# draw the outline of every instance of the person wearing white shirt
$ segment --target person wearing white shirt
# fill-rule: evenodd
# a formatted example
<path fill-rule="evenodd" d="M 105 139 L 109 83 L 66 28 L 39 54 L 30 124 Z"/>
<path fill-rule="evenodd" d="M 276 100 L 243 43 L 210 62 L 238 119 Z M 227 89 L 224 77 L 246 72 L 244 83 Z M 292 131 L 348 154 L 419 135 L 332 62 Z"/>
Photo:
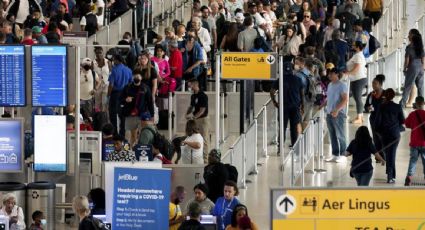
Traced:
<path fill-rule="evenodd" d="M 92 70 L 92 62 L 90 58 L 84 58 L 82 62 L 81 61 L 80 80 L 80 101 L 82 108 L 86 110 L 89 114 L 90 115 L 93 107 L 92 102 L 93 97 L 98 84 L 100 83 L 98 75 Z M 95 76 L 92 75 L 94 74 Z"/>
<path fill-rule="evenodd" d="M 186 133 L 187 137 L 186 138 L 182 143 L 181 149 L 182 159 L 182 163 L 185 164 L 204 164 L 203 153 L 204 144 L 204 140 L 202 136 L 199 132 L 199 128 L 198 128 L 195 120 L 188 120 L 186 124 Z"/>
<path fill-rule="evenodd" d="M 16 205 L 16 196 L 12 193 L 8 193 L 3 196 L 3 206 L 0 211 L 0 215 L 3 215 L 9 217 L 9 220 L 10 230 L 25 230 L 26 228 L 23 211 L 22 208 Z"/>
<path fill-rule="evenodd" d="M 236 9 L 240 9 L 243 10 L 244 8 L 244 0 L 225 0 L 224 2 L 225 6 L 228 10 L 233 18 L 235 17 L 235 13 Z"/>
<path fill-rule="evenodd" d="M 367 78 L 366 61 L 365 57 L 363 53 L 364 44 L 360 41 L 355 41 L 353 45 L 353 49 L 355 50 L 355 53 L 351 59 L 347 63 L 347 72 L 345 73 L 348 77 L 350 81 L 350 86 L 356 105 L 357 117 L 350 123 L 357 124 L 363 124 L 363 111 L 362 92 L 367 83 Z"/>
<path fill-rule="evenodd" d="M 94 3 L 96 7 L 96 11 L 95 14 L 97 15 L 98 23 L 99 28 L 103 26 L 104 24 L 104 12 L 105 4 L 104 0 L 96 0 L 96 2 Z"/>
<path fill-rule="evenodd" d="M 195 30 L 199 39 L 200 43 L 201 43 L 204 49 L 207 53 L 211 51 L 211 37 L 207 29 L 203 28 L 201 19 L 198 17 L 193 17 L 192 20 L 192 26 Z"/>
<path fill-rule="evenodd" d="M 253 17 L 253 21 L 254 27 L 256 27 L 259 33 L 262 37 L 265 37 L 266 33 L 265 32 L 267 25 L 266 21 L 257 11 L 257 7 L 256 3 L 252 2 L 251 2 L 249 3 L 248 4 L 248 11 L 251 15 Z"/>

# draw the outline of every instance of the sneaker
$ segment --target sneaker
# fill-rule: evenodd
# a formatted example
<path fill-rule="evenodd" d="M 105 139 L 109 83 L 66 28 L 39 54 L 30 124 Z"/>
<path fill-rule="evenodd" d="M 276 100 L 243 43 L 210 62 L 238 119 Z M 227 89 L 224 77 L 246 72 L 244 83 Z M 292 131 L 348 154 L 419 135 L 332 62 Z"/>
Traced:
<path fill-rule="evenodd" d="M 407 186 L 410 186 L 412 181 L 412 176 L 407 176 L 405 180 L 405 184 L 403 185 Z"/>
<path fill-rule="evenodd" d="M 393 178 L 389 179 L 387 181 L 388 184 L 394 184 L 395 183 L 395 179 Z"/>
<path fill-rule="evenodd" d="M 345 156 L 340 156 L 336 157 L 336 160 L 334 160 L 338 163 L 345 163 L 347 160 Z"/>
<path fill-rule="evenodd" d="M 337 158 L 337 156 L 332 156 L 326 159 L 325 158 L 325 162 L 336 162 Z"/>

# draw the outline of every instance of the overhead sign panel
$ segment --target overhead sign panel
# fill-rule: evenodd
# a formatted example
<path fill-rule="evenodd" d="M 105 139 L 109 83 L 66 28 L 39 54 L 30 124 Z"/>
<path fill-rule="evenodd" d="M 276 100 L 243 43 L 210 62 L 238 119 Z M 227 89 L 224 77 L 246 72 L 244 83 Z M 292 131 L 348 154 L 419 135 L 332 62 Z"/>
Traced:
<path fill-rule="evenodd" d="M 25 73 L 25 47 L 22 45 L 15 45 L 13 46 L 0 46 L 0 106 L 5 107 L 26 106 Z"/>
<path fill-rule="evenodd" d="M 331 229 L 420 229 L 425 229 L 425 189 L 359 189 L 355 189 L 305 189 L 301 190 L 285 189 L 272 189 L 271 195 L 272 219 L 272 223 L 273 229 L 303 229 L 307 230 L 312 229 L 318 230 Z"/>
<path fill-rule="evenodd" d="M 221 79 L 244 80 L 267 80 L 276 79 L 277 69 L 276 65 L 277 63 L 277 53 L 255 53 L 233 52 L 224 52 L 221 56 L 222 67 L 221 74 Z"/>

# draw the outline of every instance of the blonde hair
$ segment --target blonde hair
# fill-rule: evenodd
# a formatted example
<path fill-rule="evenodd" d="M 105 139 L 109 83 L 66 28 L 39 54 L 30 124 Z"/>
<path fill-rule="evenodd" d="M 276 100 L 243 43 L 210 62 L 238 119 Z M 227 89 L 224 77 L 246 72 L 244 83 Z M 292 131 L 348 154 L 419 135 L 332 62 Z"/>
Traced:
<path fill-rule="evenodd" d="M 72 207 L 73 211 L 77 214 L 84 214 L 88 215 L 90 213 L 89 204 L 88 198 L 85 196 L 76 196 L 73 198 Z"/>
<path fill-rule="evenodd" d="M 4 195 L 3 196 L 2 201 L 3 205 L 6 205 L 6 202 L 11 199 L 13 199 L 13 201 L 15 204 L 16 206 L 16 195 L 12 193 L 8 193 Z"/>

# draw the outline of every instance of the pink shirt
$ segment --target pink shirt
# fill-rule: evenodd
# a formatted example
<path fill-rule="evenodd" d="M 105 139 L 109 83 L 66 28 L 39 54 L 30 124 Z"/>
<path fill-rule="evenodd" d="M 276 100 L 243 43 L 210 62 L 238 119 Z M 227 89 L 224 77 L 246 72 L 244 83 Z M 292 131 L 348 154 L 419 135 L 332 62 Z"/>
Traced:
<path fill-rule="evenodd" d="M 170 76 L 170 69 L 168 61 L 167 61 L 164 59 L 160 60 L 160 59 L 154 56 L 152 56 L 151 59 L 152 60 L 156 63 L 157 63 L 159 71 L 159 76 L 163 78 L 166 77 Z"/>

